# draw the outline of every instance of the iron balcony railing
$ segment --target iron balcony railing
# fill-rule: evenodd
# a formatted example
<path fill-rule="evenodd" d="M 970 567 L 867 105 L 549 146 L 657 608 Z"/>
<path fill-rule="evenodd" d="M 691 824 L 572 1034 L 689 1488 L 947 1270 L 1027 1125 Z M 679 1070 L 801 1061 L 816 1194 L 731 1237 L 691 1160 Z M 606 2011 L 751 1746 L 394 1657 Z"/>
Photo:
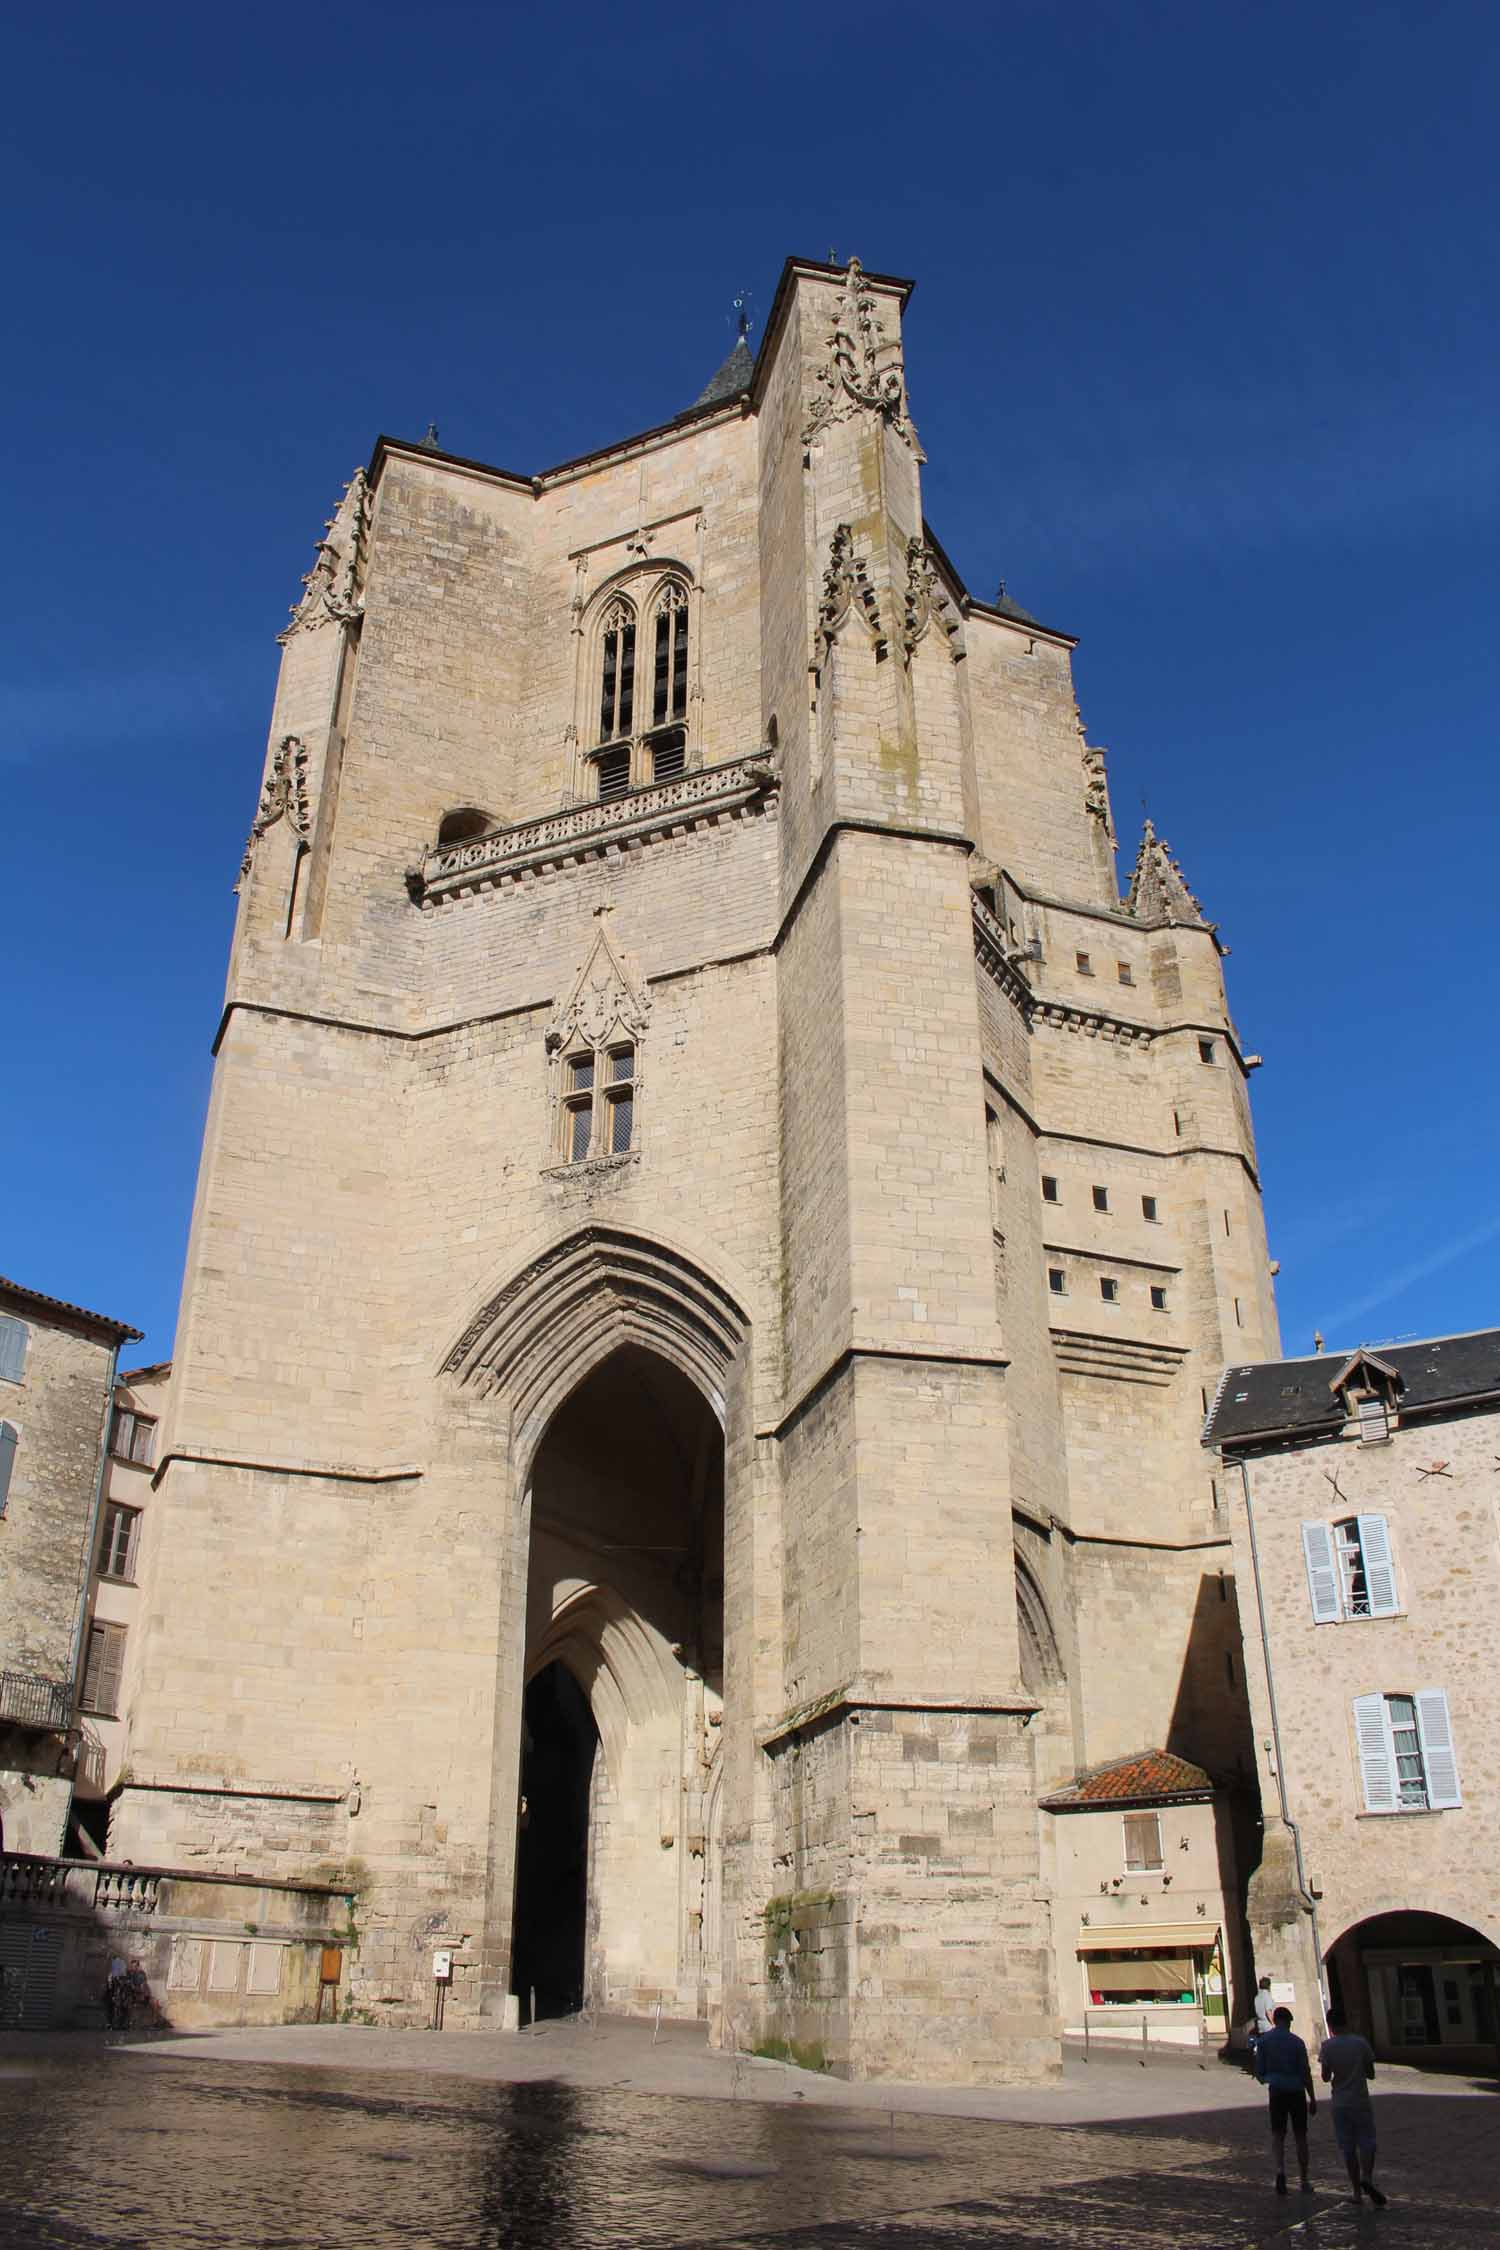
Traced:
<path fill-rule="evenodd" d="M 70 1683 L 48 1677 L 4 1669 L 0 1674 L 0 1723 L 67 1732 L 73 1722 L 73 1698 Z"/>

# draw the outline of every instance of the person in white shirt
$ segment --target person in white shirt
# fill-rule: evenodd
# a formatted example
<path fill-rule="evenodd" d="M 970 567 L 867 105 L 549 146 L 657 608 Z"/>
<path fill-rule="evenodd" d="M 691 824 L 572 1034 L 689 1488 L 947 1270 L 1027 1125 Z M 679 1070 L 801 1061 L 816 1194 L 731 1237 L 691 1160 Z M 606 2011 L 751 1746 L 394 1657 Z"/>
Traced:
<path fill-rule="evenodd" d="M 1273 2004 L 1271 1992 L 1271 1979 L 1264 1975 L 1260 1980 L 1253 2000 L 1253 2018 L 1250 2036 L 1252 2054 L 1257 2041 L 1271 2030 L 1273 2019 Z"/>
<path fill-rule="evenodd" d="M 1321 2045 L 1319 2059 L 1322 2079 L 1332 2087 L 1331 2106 L 1335 2137 L 1346 2164 L 1356 2204 L 1366 2197 L 1379 2208 L 1388 2200 L 1372 2179 L 1376 2156 L 1376 2128 L 1369 2086 L 1375 2075 L 1375 2057 L 1366 2038 L 1349 2030 L 1340 2009 L 1330 2007 L 1327 2014 L 1329 2035 Z"/>

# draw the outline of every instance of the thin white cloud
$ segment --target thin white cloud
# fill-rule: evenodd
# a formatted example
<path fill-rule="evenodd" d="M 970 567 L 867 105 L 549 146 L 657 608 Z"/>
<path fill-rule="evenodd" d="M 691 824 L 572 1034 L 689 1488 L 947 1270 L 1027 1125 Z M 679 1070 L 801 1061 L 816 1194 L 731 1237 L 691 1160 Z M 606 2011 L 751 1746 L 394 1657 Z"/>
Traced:
<path fill-rule="evenodd" d="M 1351 1302 L 1324 1318 L 1322 1325 L 1329 1333 L 1346 1332 L 1369 1312 L 1400 1296 L 1409 1288 L 1463 1256 L 1483 1247 L 1500 1236 L 1500 1214 L 1481 1225 L 1453 1239 L 1388 1279 L 1379 1289 Z"/>

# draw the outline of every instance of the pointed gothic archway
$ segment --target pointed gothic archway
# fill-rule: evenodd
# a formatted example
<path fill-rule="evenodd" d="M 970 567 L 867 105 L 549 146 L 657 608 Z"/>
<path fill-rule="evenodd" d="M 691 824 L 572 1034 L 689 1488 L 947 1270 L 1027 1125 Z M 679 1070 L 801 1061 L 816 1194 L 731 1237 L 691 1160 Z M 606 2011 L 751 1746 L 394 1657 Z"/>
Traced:
<path fill-rule="evenodd" d="M 539 1962 L 538 2008 L 577 2004 L 570 1984 L 596 2005 L 710 2014 L 715 2006 L 723 1880 L 713 1859 L 721 1831 L 726 1507 L 749 1519 L 748 1321 L 728 1292 L 674 1246 L 611 1228 L 589 1225 L 543 1252 L 477 1312 L 446 1361 L 446 1371 L 499 1406 L 513 1506 L 495 1714 L 494 1813 L 485 1940 L 485 2012 L 501 2014 L 507 1991 L 527 2014 L 533 1965 Z M 548 1746 L 531 1763 L 562 1799 L 586 1798 L 581 1881 L 536 1882 L 537 1865 L 577 1861 L 563 1824 L 542 1847 L 526 1840 L 557 1808 L 527 1804 L 524 1836 L 518 1821 L 525 1733 Z"/>
<path fill-rule="evenodd" d="M 723 1442 L 717 1419 L 705 1398 L 670 1361 L 627 1343 L 593 1369 L 558 1410 L 537 1450 L 531 1472 L 526 1638 L 525 1797 L 514 1936 L 515 1986 L 524 2017 L 530 2005 L 529 1963 L 579 1961 L 574 1993 L 550 1970 L 542 2010 L 589 2002 L 619 2009 L 706 2013 L 710 2002 L 703 1935 L 710 1890 L 706 1849 L 707 1809 L 717 1766 L 723 1689 Z M 583 1719 L 543 1732 L 548 1716 L 570 1693 Z M 574 1884 L 568 1839 L 577 1837 L 583 1880 Z M 526 1880 L 544 1860 L 555 1869 L 551 1883 Z"/>

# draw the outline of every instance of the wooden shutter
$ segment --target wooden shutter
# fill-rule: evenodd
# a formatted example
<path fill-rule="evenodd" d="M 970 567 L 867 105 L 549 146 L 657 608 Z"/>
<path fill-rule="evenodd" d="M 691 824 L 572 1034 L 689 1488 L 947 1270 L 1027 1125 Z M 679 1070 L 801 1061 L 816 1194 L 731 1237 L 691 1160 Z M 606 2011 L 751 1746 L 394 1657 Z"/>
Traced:
<path fill-rule="evenodd" d="M 1399 1604 L 1389 1537 L 1387 1518 L 1379 1514 L 1361 1514 L 1356 1519 L 1366 1581 L 1371 1617 L 1396 1614 Z"/>
<path fill-rule="evenodd" d="M 18 1435 L 13 1425 L 7 1422 L 0 1422 L 0 1516 L 4 1515 L 6 1509 L 18 1439 Z"/>
<path fill-rule="evenodd" d="M 0 1379 L 16 1383 L 21 1382 L 24 1375 L 28 1332 L 27 1323 L 10 1316 L 0 1316 Z"/>
<path fill-rule="evenodd" d="M 1330 1527 L 1323 1522 L 1303 1522 L 1302 1537 L 1314 1622 L 1338 1621 L 1341 1616 L 1338 1573 Z"/>
<path fill-rule="evenodd" d="M 1359 1696 L 1352 1701 L 1365 1805 L 1369 1812 L 1382 1812 L 1396 1809 L 1399 1801 L 1394 1750 L 1387 1714 L 1385 1697 L 1381 1694 Z"/>
<path fill-rule="evenodd" d="M 99 1716 L 116 1717 L 118 1712 L 126 1635 L 124 1627 L 96 1622 L 90 1626 L 89 1646 L 82 1702 L 84 1709 Z"/>
<path fill-rule="evenodd" d="M 1414 1698 L 1425 1769 L 1429 1807 L 1433 1809 L 1456 1808 L 1462 1804 L 1446 1692 L 1441 1690 L 1418 1691 Z"/>

